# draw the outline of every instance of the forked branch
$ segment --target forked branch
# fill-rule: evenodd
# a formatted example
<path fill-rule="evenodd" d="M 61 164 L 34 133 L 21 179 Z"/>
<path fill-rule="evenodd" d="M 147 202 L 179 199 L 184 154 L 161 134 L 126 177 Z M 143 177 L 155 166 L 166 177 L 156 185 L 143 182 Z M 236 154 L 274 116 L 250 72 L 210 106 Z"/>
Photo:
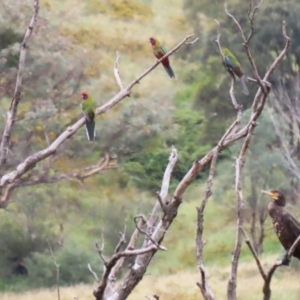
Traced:
<path fill-rule="evenodd" d="M 78 182 L 82 184 L 85 179 L 103 171 L 113 168 L 113 164 L 110 163 L 110 156 L 106 153 L 105 157 L 100 160 L 97 164 L 86 167 L 82 169 L 77 170 L 70 173 L 66 173 L 54 175 L 49 175 L 51 165 L 46 169 L 41 171 L 33 172 L 29 172 L 23 177 L 18 179 L 11 184 L 9 184 L 5 190 L 5 192 L 0 199 L 0 207 L 3 208 L 7 206 L 9 202 L 10 197 L 13 190 L 20 187 L 29 186 L 48 183 L 55 183 L 65 179 Z"/>
<path fill-rule="evenodd" d="M 243 233 L 245 237 L 245 241 L 253 256 L 256 262 L 259 271 L 264 281 L 263 288 L 263 300 L 270 300 L 271 298 L 271 290 L 270 286 L 272 278 L 275 272 L 278 267 L 283 266 L 283 260 L 275 262 L 268 272 L 266 273 L 263 268 L 259 258 L 255 251 L 253 246 L 245 231 L 242 229 Z M 290 261 L 292 257 L 294 252 L 300 243 L 300 235 L 295 241 L 289 250 L 286 258 L 289 262 Z"/>

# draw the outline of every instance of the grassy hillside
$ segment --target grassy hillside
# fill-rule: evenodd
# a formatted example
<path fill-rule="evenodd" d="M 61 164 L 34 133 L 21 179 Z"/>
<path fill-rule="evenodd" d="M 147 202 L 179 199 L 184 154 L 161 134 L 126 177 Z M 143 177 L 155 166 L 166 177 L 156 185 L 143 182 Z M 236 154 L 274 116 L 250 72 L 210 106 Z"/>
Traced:
<path fill-rule="evenodd" d="M 201 299 L 200 292 L 196 285 L 199 280 L 199 274 L 195 272 L 182 271 L 171 275 L 152 276 L 151 274 L 147 275 L 130 296 L 128 300 L 139 300 L 151 295 L 156 294 L 165 300 L 181 299 L 192 300 Z M 238 299 L 249 300 L 258 300 L 262 299 L 262 288 L 263 282 L 253 262 L 240 264 L 237 292 Z M 273 300 L 280 300 L 284 299 L 293 300 L 298 300 L 300 296 L 299 271 L 295 271 L 288 268 L 281 268 L 273 278 L 271 287 Z M 216 266 L 208 269 L 210 284 L 214 292 L 217 299 L 226 299 L 226 290 L 228 275 L 228 268 L 221 268 Z M 44 289 L 18 294 L 3 293 L 0 297 L 1 300 L 48 300 L 56 299 L 57 291 L 53 288 L 51 289 Z M 95 299 L 92 295 L 93 285 L 78 285 L 70 287 L 65 287 L 61 288 L 61 300 L 72 299 L 76 296 L 80 299 L 89 300 Z M 270 267 L 276 258 L 274 256 L 263 259 L 265 267 Z"/>

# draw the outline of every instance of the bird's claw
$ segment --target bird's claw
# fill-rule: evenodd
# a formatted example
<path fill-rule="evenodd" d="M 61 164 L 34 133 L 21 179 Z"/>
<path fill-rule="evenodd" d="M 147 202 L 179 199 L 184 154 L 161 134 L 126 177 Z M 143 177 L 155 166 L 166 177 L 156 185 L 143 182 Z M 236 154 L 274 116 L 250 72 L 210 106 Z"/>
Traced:
<path fill-rule="evenodd" d="M 285 253 L 285 254 L 282 259 L 282 265 L 287 266 L 289 266 L 290 260 L 288 257 L 288 253 Z"/>

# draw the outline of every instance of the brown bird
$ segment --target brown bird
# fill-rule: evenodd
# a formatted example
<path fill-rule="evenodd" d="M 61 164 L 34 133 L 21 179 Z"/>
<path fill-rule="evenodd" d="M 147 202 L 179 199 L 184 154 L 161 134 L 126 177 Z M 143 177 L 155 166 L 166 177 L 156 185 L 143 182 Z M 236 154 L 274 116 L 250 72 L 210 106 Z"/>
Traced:
<path fill-rule="evenodd" d="M 274 200 L 268 204 L 268 208 L 269 214 L 272 220 L 273 226 L 276 233 L 280 242 L 286 251 L 286 253 L 282 260 L 282 265 L 289 265 L 288 252 L 291 247 L 300 234 L 300 223 L 293 217 L 291 213 L 287 211 L 284 207 L 286 203 L 285 197 L 281 191 L 276 190 L 264 191 L 261 192 L 268 195 Z M 300 260 L 300 245 L 299 244 L 292 255 Z"/>

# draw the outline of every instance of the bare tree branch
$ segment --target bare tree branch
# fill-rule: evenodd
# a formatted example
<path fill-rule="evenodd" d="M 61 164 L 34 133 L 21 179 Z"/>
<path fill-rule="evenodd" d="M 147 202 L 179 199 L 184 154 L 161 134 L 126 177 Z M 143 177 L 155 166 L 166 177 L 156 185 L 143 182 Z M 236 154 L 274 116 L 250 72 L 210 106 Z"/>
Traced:
<path fill-rule="evenodd" d="M 247 234 L 243 228 L 241 228 L 243 234 L 245 238 L 245 242 L 249 248 L 251 252 L 254 257 L 260 273 L 263 279 L 266 280 L 267 278 L 267 277 L 264 271 L 257 254 Z"/>
<path fill-rule="evenodd" d="M 236 238 L 234 251 L 233 251 L 232 255 L 231 272 L 227 288 L 227 293 L 228 299 L 236 300 L 237 272 L 242 243 L 242 229 L 244 221 L 244 212 L 245 208 L 243 199 L 242 188 L 242 179 L 241 177 L 243 168 L 245 161 L 245 154 L 250 142 L 252 134 L 254 129 L 257 124 L 253 122 L 250 127 L 248 133 L 242 146 L 240 151 L 239 156 L 236 160 L 236 181 L 235 190 L 237 197 L 237 214 L 238 218 L 237 223 Z"/>
<path fill-rule="evenodd" d="M 257 10 L 262 3 L 264 1 L 261 1 L 259 5 L 256 7 L 254 9 L 252 16 L 250 17 L 250 21 L 251 31 L 249 36 L 248 39 L 246 39 L 242 28 L 241 27 L 241 26 L 234 16 L 228 12 L 228 10 L 226 4 L 224 5 L 226 14 L 232 19 L 237 26 L 241 34 L 242 38 L 244 42 L 244 47 L 245 47 L 248 58 L 254 72 L 254 75 L 261 89 L 265 92 L 265 88 L 261 79 L 258 73 L 258 71 L 256 65 L 252 56 L 249 49 L 249 43 L 251 39 L 253 33 L 254 27 L 253 23 L 255 14 Z M 250 12 L 248 12 L 248 17 L 250 14 Z"/>
<path fill-rule="evenodd" d="M 25 63 L 26 54 L 28 43 L 32 34 L 34 28 L 36 24 L 38 12 L 39 12 L 39 0 L 34 0 L 34 12 L 31 20 L 26 32 L 23 40 L 21 44 L 19 60 L 18 71 L 17 76 L 14 93 L 11 103 L 10 108 L 7 114 L 7 119 L 0 147 L 0 170 L 3 169 L 4 164 L 5 164 L 7 159 L 7 155 L 9 151 L 9 144 L 11 136 L 11 132 L 16 118 L 18 106 L 21 99 L 22 85 L 23 74 Z M 3 171 L 0 172 L 3 174 Z"/>
<path fill-rule="evenodd" d="M 114 74 L 117 82 L 119 86 L 121 91 L 124 90 L 124 86 L 120 77 L 120 75 L 118 67 L 120 56 L 117 50 L 116 55 L 116 57 L 114 69 Z"/>
<path fill-rule="evenodd" d="M 107 264 L 105 257 L 104 259 L 103 253 L 105 245 L 104 232 L 102 228 L 101 233 L 101 239 L 102 243 L 101 244 L 101 248 L 96 241 L 95 246 L 98 251 L 98 253 L 104 264 L 106 267 L 106 262 Z"/>
<path fill-rule="evenodd" d="M 153 240 L 151 236 L 145 231 L 140 228 L 139 227 L 137 220 L 140 219 L 142 219 L 146 225 L 147 223 L 147 222 L 146 218 L 142 215 L 137 215 L 139 216 L 135 216 L 134 219 L 135 225 L 137 230 L 142 234 L 146 236 L 147 236 L 147 237 L 157 248 L 162 250 L 166 250 L 163 246 L 161 249 L 161 247 L 157 242 Z M 148 226 L 149 228 L 149 225 Z"/>
<path fill-rule="evenodd" d="M 110 163 L 110 156 L 106 153 L 105 157 L 100 160 L 97 164 L 86 167 L 80 170 L 73 171 L 72 173 L 68 173 L 53 175 L 49 175 L 49 169 L 43 170 L 43 172 L 37 171 L 39 172 L 32 172 L 28 174 L 28 176 L 17 179 L 14 183 L 10 184 L 6 187 L 5 192 L 2 196 L 0 200 L 0 208 L 7 207 L 11 194 L 13 190 L 20 187 L 29 186 L 48 183 L 55 183 L 65 179 L 72 180 L 76 181 L 82 184 L 83 180 L 98 173 L 102 171 L 107 170 L 113 167 Z"/>
<path fill-rule="evenodd" d="M 96 281 L 99 282 L 100 282 L 100 281 L 96 273 L 96 272 L 93 271 L 92 268 L 89 263 L 87 265 L 89 270 L 93 275 Z"/>
<path fill-rule="evenodd" d="M 79 170 L 74 171 L 70 173 L 58 174 L 59 175 L 48 176 L 48 173 L 44 174 L 36 175 L 37 178 L 33 179 L 27 178 L 22 178 L 14 182 L 15 187 L 18 187 L 34 185 L 44 183 L 53 183 L 66 179 L 72 180 L 74 178 L 80 180 L 78 181 L 83 181 L 83 180 L 96 174 L 104 170 L 110 169 L 112 167 L 108 164 L 110 163 L 110 158 L 109 154 L 106 154 L 104 158 L 100 159 L 100 160 L 97 164 L 89 166 Z"/>
<path fill-rule="evenodd" d="M 272 74 L 279 63 L 283 59 L 286 54 L 288 49 L 289 49 L 291 41 L 289 37 L 287 36 L 286 29 L 286 22 L 284 21 L 282 21 L 282 31 L 283 37 L 284 37 L 286 41 L 284 49 L 283 49 L 279 55 L 275 60 L 271 66 L 266 73 L 263 80 L 266 81 L 268 80 L 271 74 Z"/>
<path fill-rule="evenodd" d="M 129 257 L 144 254 L 150 252 L 154 250 L 158 250 L 157 246 L 153 244 L 152 245 L 146 248 L 139 249 L 135 250 L 126 250 L 122 252 L 115 253 L 109 261 L 107 261 L 105 270 L 101 280 L 100 284 L 94 292 L 94 295 L 96 299 L 102 299 L 106 287 L 108 282 L 108 278 L 111 271 L 114 266 L 118 260 L 122 257 Z M 165 248 L 160 246 L 160 250 L 165 250 Z"/>
<path fill-rule="evenodd" d="M 157 217 L 160 207 L 162 210 L 165 214 L 167 207 L 164 203 L 168 194 L 171 177 L 178 158 L 177 149 L 173 146 L 172 145 L 168 164 L 165 170 L 165 172 L 163 178 L 160 192 L 157 194 L 158 200 L 155 205 L 149 218 L 147 223 L 149 230 L 150 233 L 156 224 L 158 217 Z"/>
<path fill-rule="evenodd" d="M 216 164 L 219 152 L 219 147 L 217 146 L 214 150 L 213 158 L 212 159 L 208 178 L 207 183 L 206 194 L 204 199 L 202 202 L 200 207 L 197 207 L 197 226 L 196 245 L 196 249 L 197 263 L 201 276 L 201 283 L 198 282 L 197 285 L 200 289 L 203 297 L 206 300 L 214 300 L 215 298 L 214 294 L 209 285 L 204 266 L 203 257 L 203 253 L 204 243 L 203 239 L 204 219 L 204 211 L 208 200 L 212 193 L 211 189 L 212 187 L 215 169 L 216 169 Z"/>
<path fill-rule="evenodd" d="M 125 223 L 123 232 L 119 232 L 119 241 L 114 251 L 114 253 L 115 253 L 119 252 L 121 247 L 122 247 L 122 245 L 126 243 L 126 225 Z"/>
<path fill-rule="evenodd" d="M 249 34 L 247 38 L 247 44 L 249 44 L 252 37 L 254 33 L 254 19 L 256 14 L 258 10 L 262 4 L 264 0 L 261 0 L 260 3 L 253 8 L 253 11 L 252 8 L 252 1 L 250 0 L 249 3 L 248 17 L 248 18 L 250 25 L 251 29 Z M 252 11 L 252 15 L 251 13 Z"/>
<path fill-rule="evenodd" d="M 112 279 L 110 278 L 115 279 L 117 275 L 120 271 L 122 268 L 125 261 L 125 257 L 121 257 L 113 268 L 109 276 L 110 284 L 113 288 L 114 286 L 115 281 L 111 280 Z M 140 234 L 139 230 L 136 228 L 133 233 L 128 244 L 126 248 L 126 250 L 134 250 L 136 242 Z M 139 224 L 138 222 L 138 227 L 143 229 L 146 224 L 145 220 L 141 219 L 140 220 Z M 124 233 L 125 235 L 125 230 Z"/>

